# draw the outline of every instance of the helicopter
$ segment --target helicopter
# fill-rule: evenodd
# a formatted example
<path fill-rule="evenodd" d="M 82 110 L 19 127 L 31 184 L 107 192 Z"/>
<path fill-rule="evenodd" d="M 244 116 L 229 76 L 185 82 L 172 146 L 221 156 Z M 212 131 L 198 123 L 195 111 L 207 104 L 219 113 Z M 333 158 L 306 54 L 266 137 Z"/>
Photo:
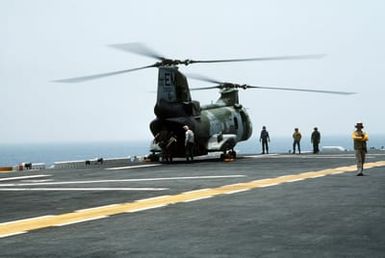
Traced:
<path fill-rule="evenodd" d="M 252 125 L 251 120 L 245 108 L 239 101 L 238 89 L 263 89 L 282 90 L 347 95 L 355 93 L 347 92 L 292 88 L 269 87 L 223 82 L 199 75 L 188 75 L 190 78 L 216 84 L 213 86 L 190 89 L 186 75 L 179 71 L 179 66 L 203 63 L 209 64 L 216 63 L 260 61 L 270 61 L 304 59 L 316 59 L 321 58 L 325 55 L 302 55 L 233 59 L 201 60 L 187 59 L 183 60 L 167 58 L 141 43 L 129 43 L 109 45 L 116 49 L 153 58 L 159 60 L 153 64 L 130 69 L 58 80 L 53 82 L 70 83 L 77 83 L 116 75 L 151 68 L 158 68 L 158 75 L 157 96 L 154 108 L 155 119 L 151 121 L 149 127 L 154 138 L 149 157 L 154 162 L 167 153 L 170 157 L 185 157 L 186 153 L 185 144 L 185 130 L 186 126 L 194 132 L 195 140 L 193 156 L 199 156 L 206 155 L 210 152 L 222 152 L 221 158 L 236 158 L 236 152 L 234 148 L 237 143 L 248 140 L 252 134 Z M 199 101 L 192 100 L 190 90 L 209 90 L 218 88 L 220 95 L 216 103 L 201 105 Z M 170 142 L 170 138 L 176 141 Z"/>

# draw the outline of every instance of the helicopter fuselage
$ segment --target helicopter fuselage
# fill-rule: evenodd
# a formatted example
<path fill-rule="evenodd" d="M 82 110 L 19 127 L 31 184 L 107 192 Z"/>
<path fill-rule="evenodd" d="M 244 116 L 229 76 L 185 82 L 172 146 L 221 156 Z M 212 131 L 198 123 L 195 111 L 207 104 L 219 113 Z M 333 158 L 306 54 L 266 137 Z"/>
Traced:
<path fill-rule="evenodd" d="M 175 157 L 185 157 L 185 148 L 184 144 L 185 136 L 185 131 L 182 127 L 186 125 L 190 127 L 195 135 L 195 142 L 194 155 L 198 156 L 207 154 L 209 152 L 220 151 L 225 152 L 233 149 L 238 142 L 248 140 L 252 133 L 252 126 L 248 115 L 245 109 L 238 103 L 238 89 L 227 89 L 221 90 L 221 95 L 215 104 L 206 105 L 201 107 L 199 102 L 191 100 L 189 88 L 185 76 L 174 67 L 159 68 L 158 92 L 157 102 L 154 109 L 154 112 L 157 118 L 151 122 L 150 127 L 152 134 L 154 135 L 156 144 L 160 146 L 159 150 L 164 152 L 171 135 L 177 139 L 172 149 L 168 150 Z"/>

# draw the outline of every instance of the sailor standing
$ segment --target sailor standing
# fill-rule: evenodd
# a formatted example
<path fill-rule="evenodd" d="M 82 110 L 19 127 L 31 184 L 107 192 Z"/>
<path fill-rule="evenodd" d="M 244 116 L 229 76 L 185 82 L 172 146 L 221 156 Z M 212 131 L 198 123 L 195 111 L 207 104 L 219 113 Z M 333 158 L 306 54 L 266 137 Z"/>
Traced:
<path fill-rule="evenodd" d="M 319 153 L 319 146 L 321 138 L 320 132 L 319 132 L 317 127 L 315 127 L 313 133 L 311 135 L 311 142 L 313 145 L 313 154 L 315 154 Z"/>
<path fill-rule="evenodd" d="M 186 156 L 186 160 L 189 161 L 189 159 L 193 160 L 194 152 L 194 134 L 192 130 L 191 131 L 187 125 L 186 125 L 182 127 L 184 128 L 186 132 L 185 133 L 185 146 Z"/>
<path fill-rule="evenodd" d="M 363 169 L 365 161 L 365 157 L 367 152 L 367 148 L 368 134 L 362 130 L 364 127 L 362 122 L 359 122 L 355 125 L 356 129 L 352 134 L 352 138 L 353 140 L 356 159 L 357 165 L 357 176 L 363 176 Z"/>
<path fill-rule="evenodd" d="M 300 133 L 298 128 L 293 129 L 295 130 L 292 136 L 294 141 L 293 142 L 293 154 L 295 154 L 296 146 L 298 147 L 298 153 L 301 154 L 300 142 L 302 137 L 301 133 Z"/>
<path fill-rule="evenodd" d="M 263 125 L 262 130 L 260 134 L 260 141 L 262 144 L 262 154 L 265 154 L 265 150 L 267 154 L 269 153 L 268 142 L 270 142 L 270 139 L 268 131 L 266 130 L 266 126 L 264 126 Z"/>

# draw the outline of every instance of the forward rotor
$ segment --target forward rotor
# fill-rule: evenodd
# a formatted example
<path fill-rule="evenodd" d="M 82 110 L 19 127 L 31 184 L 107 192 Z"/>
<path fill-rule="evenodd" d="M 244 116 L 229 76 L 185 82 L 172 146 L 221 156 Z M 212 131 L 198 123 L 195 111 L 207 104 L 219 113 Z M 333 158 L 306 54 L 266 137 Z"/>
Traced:
<path fill-rule="evenodd" d="M 120 44 L 108 45 L 111 47 L 123 51 L 133 53 L 138 55 L 145 56 L 159 60 L 159 61 L 149 65 L 140 67 L 109 72 L 71 78 L 56 80 L 53 82 L 68 83 L 74 83 L 83 82 L 126 73 L 137 71 L 150 68 L 157 68 L 167 66 L 174 66 L 183 65 L 187 66 L 192 64 L 205 63 L 217 63 L 238 62 L 261 61 L 295 60 L 308 59 L 318 59 L 326 56 L 322 54 L 312 55 L 301 55 L 287 56 L 265 57 L 252 58 L 234 59 L 223 59 L 205 60 L 201 60 L 183 59 L 185 60 L 167 58 L 152 49 L 141 43 L 136 42 L 134 43 Z"/>

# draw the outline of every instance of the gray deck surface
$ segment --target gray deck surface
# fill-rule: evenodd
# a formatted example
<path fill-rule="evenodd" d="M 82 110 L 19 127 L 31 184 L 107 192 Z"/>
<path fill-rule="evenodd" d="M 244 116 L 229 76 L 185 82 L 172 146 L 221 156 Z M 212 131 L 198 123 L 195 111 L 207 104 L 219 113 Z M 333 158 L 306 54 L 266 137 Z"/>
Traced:
<path fill-rule="evenodd" d="M 275 185 L 254 188 L 241 192 L 216 195 L 209 198 L 186 202 L 178 202 L 162 207 L 128 213 L 119 213 L 103 218 L 61 226 L 51 226 L 30 230 L 24 233 L 0 238 L 0 257 L 312 257 L 385 257 L 385 166 L 379 166 L 363 171 L 367 175 L 359 178 L 352 172 L 289 181 Z M 191 163 L 177 162 L 171 165 L 163 164 L 158 166 L 111 170 L 105 167 L 73 170 L 48 170 L 0 174 L 0 228 L 2 223 L 48 215 L 57 215 L 71 213 L 78 210 L 113 204 L 124 204 L 156 196 L 177 195 L 194 190 L 219 188 L 223 186 L 270 178 L 275 179 L 285 175 L 297 175 L 301 173 L 355 165 L 354 155 L 348 152 L 313 155 L 259 155 L 242 157 L 232 162 L 222 162 L 210 159 Z M 367 163 L 385 161 L 385 152 L 373 151 L 368 154 Z M 41 177 L 18 179 L 19 176 L 41 176 Z"/>

